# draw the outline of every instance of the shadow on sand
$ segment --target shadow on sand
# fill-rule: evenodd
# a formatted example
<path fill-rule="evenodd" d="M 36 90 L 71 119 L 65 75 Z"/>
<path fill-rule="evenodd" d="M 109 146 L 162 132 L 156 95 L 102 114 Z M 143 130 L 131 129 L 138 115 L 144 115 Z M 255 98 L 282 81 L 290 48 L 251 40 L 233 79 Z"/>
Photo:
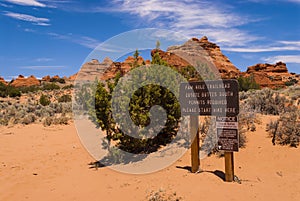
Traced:
<path fill-rule="evenodd" d="M 225 181 L 225 173 L 222 171 L 218 170 L 212 171 L 201 170 L 198 172 L 196 173 L 209 173 L 213 174 L 222 180 Z M 176 166 L 176 168 L 183 169 L 188 171 L 191 172 L 191 166 L 182 166 L 184 167 L 180 166 Z"/>

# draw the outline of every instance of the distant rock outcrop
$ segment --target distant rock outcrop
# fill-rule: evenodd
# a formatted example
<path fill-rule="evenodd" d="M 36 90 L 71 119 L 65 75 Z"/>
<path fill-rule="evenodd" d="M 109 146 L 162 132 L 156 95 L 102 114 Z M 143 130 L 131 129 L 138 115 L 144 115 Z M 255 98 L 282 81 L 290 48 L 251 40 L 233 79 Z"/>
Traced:
<path fill-rule="evenodd" d="M 101 64 L 97 59 L 93 59 L 90 61 L 85 63 L 81 68 L 80 72 L 76 75 L 76 79 L 81 80 L 89 80 L 91 81 L 97 78 L 97 79 L 101 79 L 101 77 L 104 73 L 108 67 L 110 67 L 113 63 L 113 61 L 109 58 L 105 58 Z M 75 79 L 75 75 L 72 76 L 71 79 Z"/>
<path fill-rule="evenodd" d="M 119 72 L 123 75 L 130 71 L 134 66 L 135 65 L 151 64 L 150 63 L 149 59 L 145 61 L 140 55 L 137 59 L 136 61 L 135 58 L 131 56 L 128 56 L 125 60 L 124 62 L 113 62 L 105 71 L 101 77 L 102 80 L 106 80 L 112 78 Z"/>
<path fill-rule="evenodd" d="M 68 80 L 73 81 L 76 79 L 78 73 L 76 73 L 68 77 Z"/>
<path fill-rule="evenodd" d="M 49 82 L 50 82 L 51 78 L 48 74 L 47 76 L 42 77 L 42 81 Z"/>
<path fill-rule="evenodd" d="M 7 85 L 7 82 L 3 79 L 5 78 L 0 77 L 0 83 L 4 83 L 2 84 Z"/>
<path fill-rule="evenodd" d="M 285 63 L 281 62 L 279 62 L 275 64 L 274 65 L 266 63 L 267 64 L 257 64 L 253 66 L 248 67 L 246 73 L 263 72 L 270 73 L 288 73 L 288 70 Z"/>
<path fill-rule="evenodd" d="M 275 64 L 258 64 L 251 66 L 249 66 L 243 76 L 247 77 L 249 76 L 253 76 L 254 80 L 262 87 L 274 88 L 283 87 L 285 86 L 285 83 L 290 81 L 297 78 L 296 77 L 296 76 L 288 72 L 288 70 L 285 63 L 281 62 L 279 62 Z"/>
<path fill-rule="evenodd" d="M 39 86 L 41 83 L 40 82 L 35 76 L 31 75 L 30 77 L 26 78 L 22 75 L 19 75 L 16 79 L 12 81 L 11 85 L 15 87 L 22 87 L 35 86 Z"/>

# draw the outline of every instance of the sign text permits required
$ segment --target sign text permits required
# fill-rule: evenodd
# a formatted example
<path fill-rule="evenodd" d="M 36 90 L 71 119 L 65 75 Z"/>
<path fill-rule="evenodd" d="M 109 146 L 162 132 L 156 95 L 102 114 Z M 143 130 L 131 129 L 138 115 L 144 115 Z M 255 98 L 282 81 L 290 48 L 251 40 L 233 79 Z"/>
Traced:
<path fill-rule="evenodd" d="M 211 116 L 209 115 L 218 116 L 236 116 L 239 112 L 239 105 L 238 84 L 236 80 L 212 80 L 210 81 L 182 83 L 181 82 L 180 89 L 180 97 L 181 111 L 182 115 L 202 115 Z"/>

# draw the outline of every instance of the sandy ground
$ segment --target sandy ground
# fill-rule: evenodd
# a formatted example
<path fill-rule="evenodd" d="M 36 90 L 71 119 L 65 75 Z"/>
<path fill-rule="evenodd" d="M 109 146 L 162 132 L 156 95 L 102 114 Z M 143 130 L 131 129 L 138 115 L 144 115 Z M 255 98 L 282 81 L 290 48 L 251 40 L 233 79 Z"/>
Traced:
<path fill-rule="evenodd" d="M 144 175 L 132 175 L 120 173 L 107 168 L 91 169 L 88 164 L 94 160 L 83 147 L 76 133 L 76 127 L 72 124 L 67 126 L 44 127 L 40 125 L 33 125 L 27 126 L 17 125 L 11 128 L 0 127 L 0 201 L 43 200 L 81 200 L 99 200 L 103 201 L 110 200 L 146 200 L 151 191 L 165 193 L 170 195 L 176 192 L 176 196 L 188 201 L 209 200 L 252 200 L 281 200 L 300 200 L 300 149 L 277 146 L 273 146 L 265 131 L 265 124 L 258 125 L 256 132 L 247 134 L 248 138 L 247 147 L 235 154 L 235 174 L 242 180 L 242 184 L 225 182 L 218 176 L 224 172 L 224 159 L 213 156 L 201 160 L 201 168 L 205 171 L 198 174 L 190 173 L 187 169 L 190 164 L 190 152 L 186 153 L 182 158 L 169 167 L 156 173 Z M 263 122 L 269 119 L 264 117 Z"/>

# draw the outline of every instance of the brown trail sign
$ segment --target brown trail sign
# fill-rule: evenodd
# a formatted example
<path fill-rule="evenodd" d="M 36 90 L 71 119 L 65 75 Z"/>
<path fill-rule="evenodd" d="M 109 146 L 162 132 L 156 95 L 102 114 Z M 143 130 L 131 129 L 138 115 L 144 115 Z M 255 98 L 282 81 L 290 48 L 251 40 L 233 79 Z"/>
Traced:
<path fill-rule="evenodd" d="M 198 115 L 207 116 L 216 116 L 217 120 L 216 127 L 217 127 L 218 143 L 218 148 L 225 151 L 225 180 L 230 182 L 233 181 L 234 175 L 234 170 L 233 151 L 238 151 L 239 144 L 238 133 L 238 125 L 237 116 L 239 112 L 239 103 L 238 84 L 236 80 L 212 80 L 208 81 L 198 82 L 181 83 L 180 88 L 180 96 L 181 114 L 191 116 L 191 137 L 192 143 L 191 150 L 192 172 L 197 172 L 200 166 L 199 155 L 199 134 L 197 133 L 198 127 Z"/>

